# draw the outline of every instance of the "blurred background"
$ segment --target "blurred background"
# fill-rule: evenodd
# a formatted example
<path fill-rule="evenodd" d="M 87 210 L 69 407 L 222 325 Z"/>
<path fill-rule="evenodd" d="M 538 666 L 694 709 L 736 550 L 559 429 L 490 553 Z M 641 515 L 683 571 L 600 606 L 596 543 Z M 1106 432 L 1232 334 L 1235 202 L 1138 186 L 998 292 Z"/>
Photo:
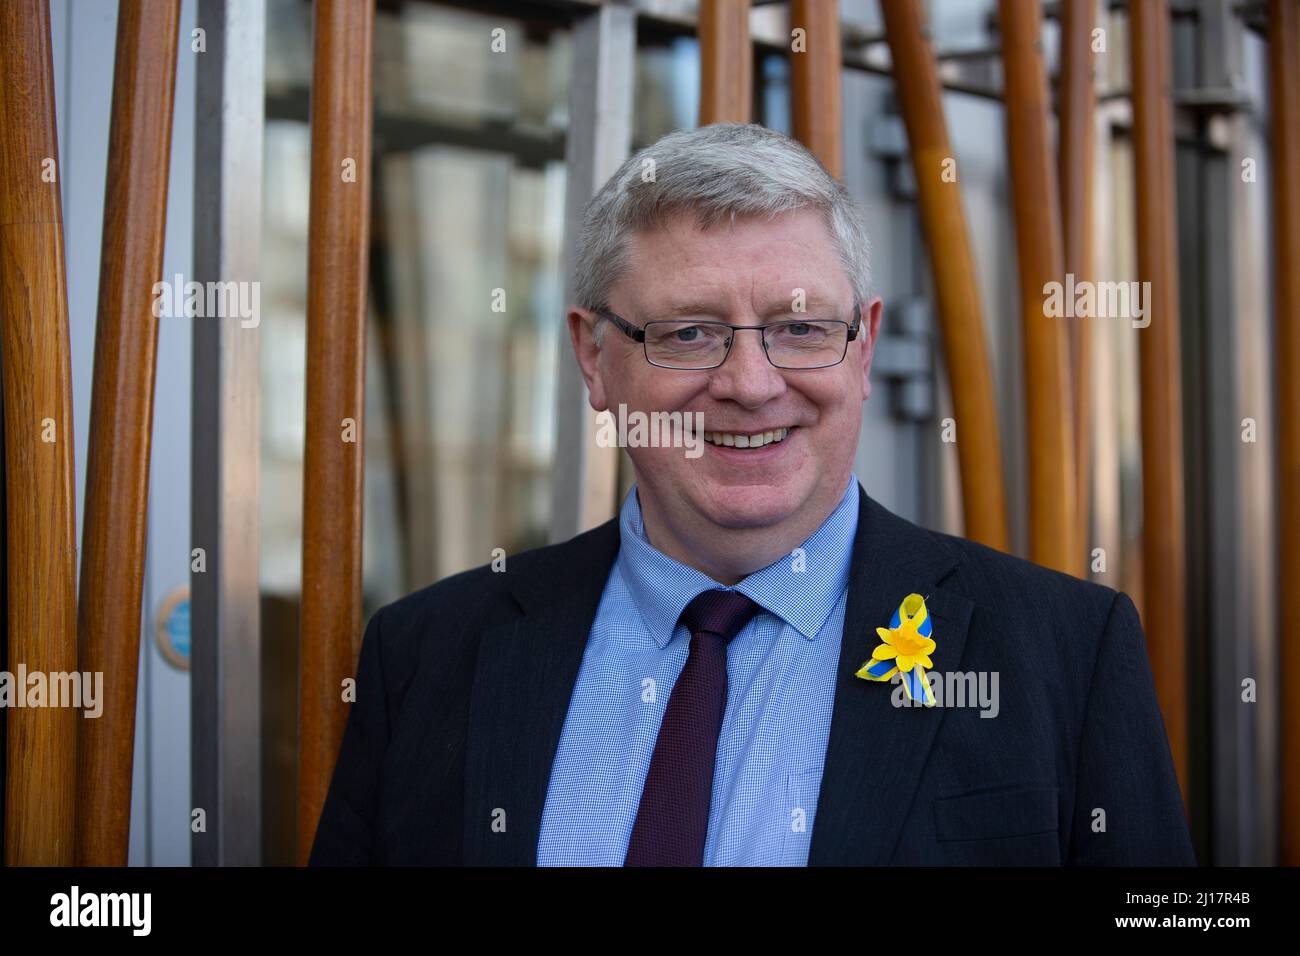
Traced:
<path fill-rule="evenodd" d="M 602 80 L 578 34 L 597 2 L 464 3 L 380 0 L 375 23 L 370 275 L 365 366 L 363 620 L 384 604 L 449 574 L 574 533 L 584 462 L 564 450 L 566 202 L 574 137 L 600 136 L 604 119 L 572 111 L 576 90 Z M 195 377 L 204 318 L 160 320 L 129 861 L 143 866 L 205 863 L 191 853 L 192 766 L 241 741 L 191 733 L 190 584 L 192 494 L 222 478 L 192 471 L 192 405 L 256 397 L 260 427 L 245 493 L 229 494 L 227 515 L 256 516 L 259 643 L 252 664 L 223 678 L 254 682 L 261 707 L 254 763 L 224 783 L 249 795 L 228 818 L 256 840 L 220 862 L 294 862 L 298 628 L 302 581 L 312 9 L 304 0 L 237 3 L 241 25 L 225 54 L 262 84 L 264 110 L 201 118 L 196 102 L 198 2 L 182 2 L 163 277 L 192 275 L 197 212 L 212 181 L 239 210 L 224 240 L 255 258 L 261 283 L 259 340 L 214 392 Z M 1172 38 L 1186 526 L 1188 804 L 1198 856 L 1204 864 L 1274 864 L 1280 861 L 1279 651 L 1274 371 L 1266 11 L 1263 3 L 1181 0 L 1173 4 Z M 855 468 L 868 493 L 897 514 L 960 535 L 965 527 L 956 445 L 940 438 L 952 406 L 914 175 L 878 0 L 841 0 L 843 180 L 864 208 L 885 319 Z M 1011 551 L 1029 554 L 1025 385 L 996 1 L 932 0 L 926 8 L 975 261 L 1002 446 Z M 117 9 L 115 0 L 52 0 L 51 9 L 67 262 L 78 515 L 82 510 Z M 1139 329 L 1118 320 L 1092 322 L 1087 540 L 1106 557 L 1093 579 L 1135 595 L 1146 621 L 1163 612 L 1159 596 L 1143 595 Z M 1101 279 L 1133 279 L 1136 266 L 1127 3 L 1095 4 L 1107 49 L 1095 57 L 1092 272 Z M 696 2 L 635 0 L 629 148 L 698 123 L 701 65 Z M 793 132 L 788 3 L 754 3 L 753 121 Z M 202 122 L 223 123 L 224 136 L 249 152 L 259 176 L 221 179 L 220 156 L 203 149 Z M 1050 76 L 1060 70 L 1058 4 L 1045 3 L 1042 42 Z M 632 477 L 623 457 L 614 494 L 596 505 L 611 518 Z M 1258 704 L 1240 703 L 1240 678 L 1258 680 Z M 1244 419 L 1258 423 L 1259 441 L 1243 441 Z M 509 308 L 492 308 L 500 288 Z"/>

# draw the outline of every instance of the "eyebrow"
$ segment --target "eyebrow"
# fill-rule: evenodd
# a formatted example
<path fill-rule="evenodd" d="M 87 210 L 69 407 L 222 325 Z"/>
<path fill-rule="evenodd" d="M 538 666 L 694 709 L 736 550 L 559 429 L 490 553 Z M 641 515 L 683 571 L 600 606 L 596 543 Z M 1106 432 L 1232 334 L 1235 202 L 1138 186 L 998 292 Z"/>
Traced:
<path fill-rule="evenodd" d="M 645 312 L 646 321 L 659 320 L 705 315 L 720 318 L 727 309 L 714 302 L 700 300 L 671 303 Z M 793 311 L 790 298 L 769 303 L 766 308 L 759 311 L 760 319 L 776 315 L 801 314 Z M 813 312 L 818 311 L 839 311 L 839 306 L 829 299 L 814 295 L 810 295 L 805 297 L 805 310 Z"/>

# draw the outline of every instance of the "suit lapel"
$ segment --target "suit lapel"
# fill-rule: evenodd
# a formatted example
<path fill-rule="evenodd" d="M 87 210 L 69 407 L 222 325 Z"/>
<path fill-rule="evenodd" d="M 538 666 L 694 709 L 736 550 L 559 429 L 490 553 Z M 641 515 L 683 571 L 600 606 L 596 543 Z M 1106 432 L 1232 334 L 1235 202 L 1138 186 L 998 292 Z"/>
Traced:
<path fill-rule="evenodd" d="M 958 669 L 974 604 L 964 596 L 939 584 L 960 561 L 959 555 L 936 538 L 885 510 L 861 492 L 860 505 L 829 737 L 809 856 L 809 865 L 884 865 L 890 861 L 945 708 L 895 707 L 891 701 L 897 685 L 867 681 L 853 675 L 879 642 L 874 628 L 885 625 L 904 596 L 915 591 L 923 595 L 933 619 L 936 650 L 933 656 L 936 674 Z"/>
<path fill-rule="evenodd" d="M 535 865 L 540 822 L 553 761 L 596 611 L 620 543 L 616 518 L 556 548 L 526 553 L 510 560 L 511 592 L 524 610 L 524 617 L 489 629 L 482 635 L 474 682 L 466 746 L 464 829 L 464 862 L 468 865 Z"/>

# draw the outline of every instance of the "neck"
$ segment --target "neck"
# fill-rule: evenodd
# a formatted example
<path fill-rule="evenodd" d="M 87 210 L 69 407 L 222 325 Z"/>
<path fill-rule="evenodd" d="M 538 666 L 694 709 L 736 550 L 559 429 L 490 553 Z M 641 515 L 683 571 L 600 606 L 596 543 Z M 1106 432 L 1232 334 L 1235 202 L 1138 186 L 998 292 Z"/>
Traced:
<path fill-rule="evenodd" d="M 675 522 L 648 496 L 638 495 L 646 537 L 654 548 L 683 564 L 702 572 L 721 585 L 733 586 L 750 574 L 786 557 L 808 540 L 838 506 L 842 497 L 842 493 L 823 501 L 814 500 L 788 519 L 775 525 L 750 528 L 723 528 L 711 523 L 696 525 L 686 522 Z"/>

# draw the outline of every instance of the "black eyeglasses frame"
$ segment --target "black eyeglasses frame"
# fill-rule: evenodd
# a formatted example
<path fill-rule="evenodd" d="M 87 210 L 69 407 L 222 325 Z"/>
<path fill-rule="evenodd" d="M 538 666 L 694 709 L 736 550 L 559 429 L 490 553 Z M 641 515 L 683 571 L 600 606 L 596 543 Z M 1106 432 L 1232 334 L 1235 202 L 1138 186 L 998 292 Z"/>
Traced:
<path fill-rule="evenodd" d="M 751 330 L 760 331 L 765 356 L 774 367 L 787 371 L 802 371 L 829 368 L 842 363 L 847 355 L 848 344 L 856 339 L 861 327 L 860 304 L 855 304 L 852 323 L 839 320 L 815 320 L 839 322 L 848 328 L 844 352 L 837 361 L 825 365 L 792 367 L 778 365 L 773 361 L 769 352 L 764 331 L 768 328 L 791 323 L 790 319 L 762 325 L 738 325 L 710 320 L 704 320 L 693 324 L 725 327 L 732 331 Z M 646 342 L 646 328 L 657 323 L 678 323 L 686 320 L 678 319 L 654 320 L 643 326 L 637 326 L 615 313 L 605 310 L 593 310 L 597 317 L 611 322 L 633 341 L 642 344 L 645 357 L 648 363 L 654 367 L 677 371 L 706 371 L 721 367 L 729 356 L 735 340 L 734 334 L 728 339 L 726 352 L 716 365 L 686 368 L 662 365 L 650 359 Z"/>

